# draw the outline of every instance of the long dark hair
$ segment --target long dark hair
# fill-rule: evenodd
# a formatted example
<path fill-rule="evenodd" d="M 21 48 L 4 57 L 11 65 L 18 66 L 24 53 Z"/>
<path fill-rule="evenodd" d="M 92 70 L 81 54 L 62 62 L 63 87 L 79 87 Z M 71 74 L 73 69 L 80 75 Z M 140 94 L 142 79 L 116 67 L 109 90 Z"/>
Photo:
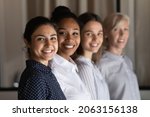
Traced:
<path fill-rule="evenodd" d="M 96 21 L 100 23 L 102 26 L 102 21 L 100 17 L 97 15 L 93 13 L 89 12 L 84 12 L 86 13 L 81 14 L 78 18 L 80 25 L 81 31 L 85 25 L 90 21 Z M 101 47 L 96 54 L 95 52 L 92 56 L 92 59 L 95 63 L 98 59 L 99 60 L 101 53 Z M 82 44 L 80 44 L 74 56 L 75 59 L 78 55 L 82 55 L 83 53 L 83 49 L 81 45 Z"/>

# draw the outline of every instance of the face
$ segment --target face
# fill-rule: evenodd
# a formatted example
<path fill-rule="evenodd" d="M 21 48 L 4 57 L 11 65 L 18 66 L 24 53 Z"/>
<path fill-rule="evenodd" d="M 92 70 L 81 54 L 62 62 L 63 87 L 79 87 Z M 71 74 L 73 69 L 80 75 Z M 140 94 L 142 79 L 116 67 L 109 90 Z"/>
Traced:
<path fill-rule="evenodd" d="M 81 32 L 81 43 L 83 50 L 83 52 L 84 54 L 89 53 L 94 53 L 98 52 L 99 48 L 100 48 L 103 41 L 103 30 L 102 26 L 99 22 L 95 21 L 89 21 L 83 28 Z"/>
<path fill-rule="evenodd" d="M 71 55 L 73 55 L 77 48 L 78 48 L 80 41 L 80 30 L 79 26 L 75 20 L 71 18 L 66 18 L 62 20 L 61 20 L 58 25 L 59 29 L 58 30 L 58 44 L 59 48 L 58 50 L 58 54 L 66 59 L 69 59 Z"/>
<path fill-rule="evenodd" d="M 57 51 L 58 47 L 57 34 L 53 27 L 52 26 L 47 24 L 48 25 L 43 25 L 37 28 L 33 33 L 31 37 L 32 39 L 31 38 L 31 43 L 29 43 L 27 44 L 30 49 L 31 57 L 33 59 L 45 65 L 48 65 L 48 61 L 52 59 L 54 55 Z"/>
<path fill-rule="evenodd" d="M 122 52 L 125 47 L 128 40 L 129 34 L 129 25 L 128 21 L 124 20 L 118 24 L 113 30 L 112 29 L 108 35 L 109 47 L 110 51 L 111 49 L 115 51 L 120 51 Z"/>

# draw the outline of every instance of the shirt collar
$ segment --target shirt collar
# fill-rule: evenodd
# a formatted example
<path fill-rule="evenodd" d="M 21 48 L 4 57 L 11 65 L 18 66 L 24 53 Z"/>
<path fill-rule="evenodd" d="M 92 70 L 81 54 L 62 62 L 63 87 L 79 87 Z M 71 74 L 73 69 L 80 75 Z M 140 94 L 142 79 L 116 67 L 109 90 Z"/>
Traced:
<path fill-rule="evenodd" d="M 104 54 L 104 56 L 107 56 L 115 60 L 123 60 L 124 55 L 117 55 L 112 53 L 108 51 L 105 51 Z"/>
<path fill-rule="evenodd" d="M 70 56 L 69 61 L 57 54 L 56 54 L 52 60 L 51 65 L 52 63 L 52 67 L 55 67 L 57 65 L 58 67 L 58 64 L 60 68 L 61 67 L 66 70 L 68 71 L 72 71 L 70 70 L 74 71 L 78 71 L 77 65 L 75 63 Z"/>

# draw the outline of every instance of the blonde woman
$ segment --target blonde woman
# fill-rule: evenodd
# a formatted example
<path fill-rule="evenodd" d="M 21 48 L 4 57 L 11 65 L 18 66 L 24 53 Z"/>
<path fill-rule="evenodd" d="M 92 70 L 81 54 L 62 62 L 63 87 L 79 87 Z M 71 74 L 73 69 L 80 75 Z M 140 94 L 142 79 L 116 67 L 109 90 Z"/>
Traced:
<path fill-rule="evenodd" d="M 139 87 L 138 85 L 137 78 L 134 72 L 132 67 L 132 63 L 130 59 L 123 53 L 123 51 L 127 43 L 129 35 L 129 17 L 126 15 L 119 13 L 115 13 L 113 14 L 108 16 L 104 21 L 104 31 L 105 37 L 104 41 L 105 49 L 106 49 L 103 54 L 101 59 L 100 60 L 97 64 L 97 65 L 103 76 L 106 80 L 108 84 L 110 93 L 110 99 L 115 100 L 135 100 L 140 99 Z"/>

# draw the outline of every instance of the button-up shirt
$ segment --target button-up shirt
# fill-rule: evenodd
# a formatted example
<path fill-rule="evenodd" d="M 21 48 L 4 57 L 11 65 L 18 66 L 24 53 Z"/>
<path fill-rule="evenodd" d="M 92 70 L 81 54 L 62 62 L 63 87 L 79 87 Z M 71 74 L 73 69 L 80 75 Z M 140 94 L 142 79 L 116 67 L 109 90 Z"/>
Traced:
<path fill-rule="evenodd" d="M 133 100 L 140 99 L 140 95 L 139 88 L 136 75 L 135 74 L 133 71 L 132 64 L 131 60 L 126 56 L 122 56 L 116 55 L 107 51 L 102 55 L 102 57 L 98 63 L 97 64 L 97 65 L 101 72 L 103 76 L 106 80 L 107 81 L 110 93 L 110 98 L 114 100 Z"/>
<path fill-rule="evenodd" d="M 81 80 L 78 74 L 77 75 L 78 70 L 76 65 L 72 59 L 71 60 L 71 57 L 69 61 L 58 55 L 55 55 L 53 59 L 50 63 L 50 65 L 52 69 L 52 71 L 55 75 L 65 95 L 68 100 L 87 100 L 91 99 L 91 95 L 90 94 Z"/>
<path fill-rule="evenodd" d="M 109 92 L 107 84 L 105 80 L 102 76 L 98 68 L 97 67 L 92 60 L 84 57 L 85 56 L 80 56 L 76 59 L 75 63 L 76 61 L 79 71 L 79 75 L 82 80 L 91 94 L 92 98 L 92 99 L 97 100 L 106 100 L 110 99 Z"/>

